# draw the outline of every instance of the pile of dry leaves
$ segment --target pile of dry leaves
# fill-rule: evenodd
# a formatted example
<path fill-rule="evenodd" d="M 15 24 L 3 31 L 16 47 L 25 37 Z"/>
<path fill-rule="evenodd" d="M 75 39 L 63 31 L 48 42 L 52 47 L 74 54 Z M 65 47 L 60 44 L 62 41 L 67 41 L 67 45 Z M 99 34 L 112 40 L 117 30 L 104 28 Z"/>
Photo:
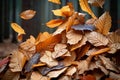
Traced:
<path fill-rule="evenodd" d="M 96 17 L 90 8 L 88 4 L 87 0 L 80 0 L 80 5 L 82 9 L 83 10 L 89 13 L 92 17 L 91 19 L 85 20 L 85 15 L 84 13 L 80 13 L 75 11 L 72 4 L 68 3 L 65 7 L 64 5 L 61 9 L 53 10 L 52 9 L 53 14 L 61 17 L 58 19 L 51 20 L 45 24 L 49 27 L 53 28 L 57 27 L 56 31 L 51 34 L 47 32 L 39 33 L 38 37 L 36 39 L 31 35 L 29 39 L 28 38 L 25 42 L 21 42 L 18 48 L 11 53 L 11 55 L 3 59 L 0 63 L 0 67 L 1 67 L 0 71 L 1 75 L 0 75 L 2 80 L 55 80 L 108 80 L 119 80 L 120 78 L 120 59 L 119 61 L 120 55 L 120 29 L 119 29 L 114 32 L 109 32 L 111 25 L 111 17 L 108 12 L 105 11 L 99 18 Z M 22 38 L 22 35 L 27 33 L 16 23 L 11 23 L 12 28 L 17 32 L 18 32 L 18 36 L 19 42 Z M 34 16 L 36 12 L 32 10 L 28 10 L 21 13 L 21 18 L 26 19 L 30 19 Z M 97 3 L 95 4 L 98 6 L 102 7 L 103 3 L 104 5 L 104 0 L 100 0 L 99 4 L 97 4 L 99 0 L 94 0 L 94 2 L 91 2 L 93 0 L 88 0 L 93 4 Z M 57 1 L 58 4 L 60 4 L 60 0 L 48 0 L 51 1 Z"/>

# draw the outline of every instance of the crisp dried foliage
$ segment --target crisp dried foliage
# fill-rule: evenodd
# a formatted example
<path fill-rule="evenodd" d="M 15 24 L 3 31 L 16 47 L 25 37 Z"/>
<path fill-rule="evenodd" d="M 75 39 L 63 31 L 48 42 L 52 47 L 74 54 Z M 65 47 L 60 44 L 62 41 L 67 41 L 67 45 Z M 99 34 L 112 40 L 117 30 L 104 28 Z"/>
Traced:
<path fill-rule="evenodd" d="M 36 12 L 37 11 L 31 10 L 27 10 L 23 11 L 21 14 L 20 12 L 20 17 L 25 20 L 27 20 L 31 19 L 35 16 Z"/>
<path fill-rule="evenodd" d="M 82 9 L 90 14 L 93 18 L 85 21 L 85 14 L 81 13 L 75 11 L 73 5 L 69 2 L 65 7 L 64 5 L 61 9 L 53 10 L 54 15 L 57 16 L 62 16 L 57 19 L 55 19 L 51 20 L 45 24 L 49 27 L 52 28 L 56 27 L 57 29 L 52 33 L 45 32 L 41 33 L 41 31 L 38 35 L 36 39 L 32 36 L 30 36 L 30 38 L 25 41 L 20 43 L 18 49 L 14 50 L 13 51 L 9 62 L 9 59 L 4 59 L 0 62 L 1 72 L 2 73 L 6 72 L 1 77 L 1 79 L 6 80 L 54 80 L 106 80 L 119 80 L 120 78 L 120 59 L 119 61 L 120 56 L 119 51 L 120 53 L 120 29 L 116 30 L 115 32 L 111 32 L 109 31 L 111 26 L 111 17 L 108 12 L 103 13 L 103 15 L 98 18 L 96 18 L 96 17 L 90 8 L 88 4 L 88 0 L 78 0 L 80 1 L 80 5 Z M 11 23 L 14 30 L 20 34 L 25 34 L 24 30 L 19 26 L 15 23 Z M 94 4 L 98 3 L 99 7 L 102 7 L 103 3 L 100 2 L 105 1 L 103 0 L 93 0 L 89 0 L 90 3 Z M 58 0 L 50 0 L 51 2 L 59 4 L 61 2 Z M 9 67 L 8 67 L 4 65 L 9 65 Z M 95 1 L 99 1 L 100 3 L 99 3 Z"/>
<path fill-rule="evenodd" d="M 105 0 L 88 0 L 88 3 L 92 4 L 91 5 L 99 7 L 99 5 L 102 9 L 103 7 L 104 2 L 105 4 Z"/>

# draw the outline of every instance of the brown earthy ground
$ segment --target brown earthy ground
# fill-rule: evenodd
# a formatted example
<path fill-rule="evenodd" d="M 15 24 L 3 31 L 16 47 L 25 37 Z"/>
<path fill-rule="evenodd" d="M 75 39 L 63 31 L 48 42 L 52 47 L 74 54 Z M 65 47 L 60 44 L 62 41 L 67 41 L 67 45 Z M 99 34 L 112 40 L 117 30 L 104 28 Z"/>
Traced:
<path fill-rule="evenodd" d="M 11 40 L 9 39 L 6 40 L 5 39 L 3 43 L 0 43 L 0 58 L 3 58 L 12 53 L 10 52 L 18 47 L 17 45 L 19 44 L 11 43 Z"/>

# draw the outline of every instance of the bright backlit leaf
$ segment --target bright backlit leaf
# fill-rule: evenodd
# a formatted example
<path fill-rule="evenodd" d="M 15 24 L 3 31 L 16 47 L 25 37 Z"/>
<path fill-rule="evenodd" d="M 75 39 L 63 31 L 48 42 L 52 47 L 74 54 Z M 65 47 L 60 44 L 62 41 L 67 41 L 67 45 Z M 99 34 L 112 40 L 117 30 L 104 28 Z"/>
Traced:
<path fill-rule="evenodd" d="M 57 4 L 61 4 L 60 0 L 47 0 L 50 2 Z"/>

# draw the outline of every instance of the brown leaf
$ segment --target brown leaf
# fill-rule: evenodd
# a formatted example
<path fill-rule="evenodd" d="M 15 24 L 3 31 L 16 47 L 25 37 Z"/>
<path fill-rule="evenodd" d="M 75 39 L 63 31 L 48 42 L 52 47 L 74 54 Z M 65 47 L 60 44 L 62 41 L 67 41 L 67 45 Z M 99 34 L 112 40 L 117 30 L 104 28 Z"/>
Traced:
<path fill-rule="evenodd" d="M 60 0 L 47 0 L 50 2 L 57 4 L 61 4 Z"/>
<path fill-rule="evenodd" d="M 21 14 L 20 12 L 20 17 L 25 20 L 27 20 L 31 19 L 35 16 L 36 12 L 37 11 L 31 10 L 27 10 L 23 11 Z"/>
<path fill-rule="evenodd" d="M 16 72 L 12 72 L 9 68 L 5 73 L 1 80 L 19 80 L 20 76 L 20 73 Z"/>
<path fill-rule="evenodd" d="M 45 24 L 50 28 L 54 28 L 57 27 L 63 23 L 65 21 L 61 19 L 54 19 L 52 20 L 51 20 Z"/>
<path fill-rule="evenodd" d="M 109 74 L 110 78 L 112 78 L 114 80 L 119 80 L 120 78 L 120 74 L 114 73 L 115 72 L 110 72 Z"/>
<path fill-rule="evenodd" d="M 49 51 L 45 51 L 44 55 L 40 58 L 40 61 L 45 63 L 50 67 L 52 67 L 58 65 L 58 62 L 52 58 L 52 53 Z"/>
<path fill-rule="evenodd" d="M 38 43 L 36 46 L 36 51 L 39 52 L 43 50 L 46 50 L 47 46 L 51 45 L 49 44 L 57 43 L 61 41 L 61 35 L 60 34 L 52 36 L 47 39 L 43 41 Z"/>
<path fill-rule="evenodd" d="M 76 54 L 73 50 L 71 53 L 71 56 L 69 56 L 65 57 L 63 61 L 61 62 L 63 62 L 65 66 L 70 66 L 72 63 L 76 58 Z"/>
<path fill-rule="evenodd" d="M 14 72 L 18 72 L 22 71 L 23 68 L 26 61 L 26 58 L 23 53 L 22 54 L 19 50 L 15 50 L 12 52 L 12 56 L 11 57 L 9 66 L 11 71 Z"/>
<path fill-rule="evenodd" d="M 63 55 L 68 52 L 67 48 L 66 50 L 67 46 L 66 44 L 56 44 L 54 50 L 53 54 L 52 52 L 52 57 L 55 58 L 57 58 Z"/>
<path fill-rule="evenodd" d="M 56 78 L 57 77 L 64 72 L 66 72 L 64 71 L 68 68 L 66 67 L 60 70 L 52 71 L 47 74 L 47 76 L 49 76 L 51 78 Z"/>
<path fill-rule="evenodd" d="M 49 80 L 51 79 L 45 76 L 42 76 L 40 73 L 36 72 L 32 72 L 30 79 L 31 80 Z"/>
<path fill-rule="evenodd" d="M 106 68 L 106 69 L 114 71 L 118 73 L 120 72 L 119 70 L 114 62 L 110 61 L 110 58 L 107 58 L 101 55 L 99 55 L 99 56 L 102 61 L 102 62 Z"/>
<path fill-rule="evenodd" d="M 73 76 L 73 74 L 77 71 L 76 67 L 72 66 L 68 68 L 65 74 L 65 75 L 72 76 Z"/>
<path fill-rule="evenodd" d="M 108 38 L 101 34 L 97 32 L 93 31 L 93 32 L 88 33 L 85 35 L 87 38 L 87 39 L 92 45 L 97 46 L 106 46 L 107 45 L 109 41 L 108 42 Z"/>
<path fill-rule="evenodd" d="M 78 44 L 72 45 L 70 47 L 70 51 L 72 51 L 76 50 L 76 49 L 81 47 L 86 44 L 87 40 L 87 39 L 84 35 L 82 39 L 82 40 L 77 43 Z"/>
<path fill-rule="evenodd" d="M 85 24 L 89 25 L 93 25 L 96 20 L 97 19 L 91 18 L 87 20 L 86 20 Z"/>
<path fill-rule="evenodd" d="M 35 53 L 37 54 L 34 54 L 26 64 L 25 67 L 25 72 L 30 72 L 33 67 L 32 68 L 33 65 L 38 63 L 40 57 L 40 53 Z"/>
<path fill-rule="evenodd" d="M 68 40 L 67 39 L 67 43 L 71 44 L 69 45 L 77 44 L 82 38 L 82 36 L 80 32 L 72 30 L 68 31 L 70 32 L 67 32 L 66 36 Z"/>
<path fill-rule="evenodd" d="M 88 4 L 88 0 L 79 0 L 79 3 L 82 10 L 88 12 L 94 19 L 98 19 L 97 18 L 94 14 L 90 8 Z"/>
<path fill-rule="evenodd" d="M 100 18 L 96 20 L 94 24 L 95 26 L 98 30 L 98 32 L 103 33 L 101 34 L 107 35 L 111 27 L 111 15 L 110 17 L 109 12 L 105 12 L 102 16 L 98 17 Z"/>
<path fill-rule="evenodd" d="M 105 2 L 105 0 L 88 0 L 88 3 L 93 4 L 91 5 L 99 7 L 104 8 L 102 7 Z"/>
<path fill-rule="evenodd" d="M 58 79 L 59 80 L 71 80 L 70 76 L 63 76 Z"/>
<path fill-rule="evenodd" d="M 96 80 L 96 77 L 92 75 L 88 74 L 88 75 L 85 76 L 85 75 L 79 80 Z"/>
<path fill-rule="evenodd" d="M 120 43 L 114 43 L 109 45 L 110 49 L 111 50 L 107 52 L 109 53 L 116 53 L 119 49 L 120 51 Z"/>

